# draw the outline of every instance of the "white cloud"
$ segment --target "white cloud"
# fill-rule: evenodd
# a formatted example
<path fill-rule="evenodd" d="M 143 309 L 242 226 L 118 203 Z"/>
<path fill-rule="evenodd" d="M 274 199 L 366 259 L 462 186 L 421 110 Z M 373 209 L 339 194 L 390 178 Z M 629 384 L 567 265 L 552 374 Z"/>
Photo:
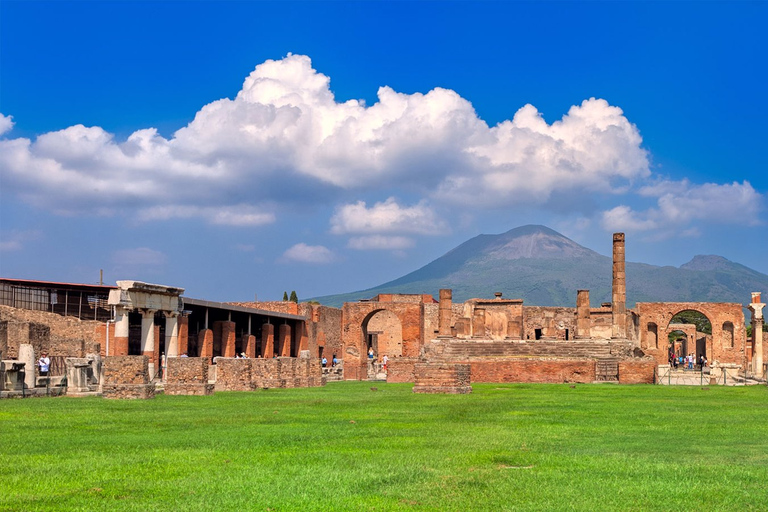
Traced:
<path fill-rule="evenodd" d="M 349 238 L 348 248 L 359 250 L 403 250 L 414 246 L 414 242 L 411 238 L 399 236 L 370 235 L 372 236 L 362 236 Z"/>
<path fill-rule="evenodd" d="M 330 89 L 330 78 L 314 70 L 308 56 L 292 55 L 258 64 L 234 99 L 224 98 L 203 106 L 190 123 L 166 139 L 153 128 L 138 130 L 122 141 L 99 127 L 73 126 L 32 139 L 0 139 L 0 167 L 4 172 L 4 186 L 30 203 L 56 211 L 92 213 L 107 210 L 130 215 L 139 208 L 143 219 L 201 217 L 212 223 L 235 225 L 259 225 L 275 220 L 260 205 L 271 200 L 278 204 L 297 200 L 296 187 L 302 187 L 301 200 L 324 201 L 339 200 L 327 192 L 379 191 L 383 184 L 436 200 L 469 205 L 473 208 L 504 206 L 526 199 L 545 201 L 554 192 L 581 189 L 621 192 L 631 181 L 648 176 L 648 160 L 638 131 L 619 109 L 600 99 L 588 99 L 553 124 L 547 124 L 532 105 L 523 106 L 512 119 L 491 128 L 476 115 L 471 103 L 450 89 L 436 88 L 426 93 L 405 94 L 381 86 L 376 104 L 369 106 L 356 100 L 338 103 Z M 215 211 L 232 204 L 251 205 L 255 212 Z M 0 129 L 8 130 L 12 120 L 4 116 L 0 121 Z"/>
<path fill-rule="evenodd" d="M 285 259 L 291 261 L 303 263 L 326 264 L 334 261 L 334 255 L 329 249 L 323 246 L 311 246 L 304 243 L 298 243 L 284 252 L 283 257 Z"/>
<path fill-rule="evenodd" d="M 416 205 L 409 207 L 400 206 L 394 198 L 390 197 L 384 202 L 376 203 L 369 209 L 364 201 L 344 205 L 338 208 L 331 220 L 331 233 L 336 234 L 363 234 L 386 233 L 431 234 L 439 234 L 446 231 L 446 225 L 425 202 L 421 202 Z"/>
<path fill-rule="evenodd" d="M 661 236 L 684 232 L 689 236 L 697 236 L 700 231 L 693 223 L 737 224 L 754 225 L 760 224 L 759 215 L 763 208 L 763 197 L 746 181 L 741 183 L 723 184 L 708 183 L 700 185 L 692 185 L 688 180 L 676 181 L 665 180 L 641 188 L 640 194 L 647 197 L 656 197 L 657 205 L 639 213 L 626 205 L 618 206 L 602 214 L 602 224 L 605 229 L 616 231 L 640 231 L 659 230 Z"/>
<path fill-rule="evenodd" d="M 202 207 L 179 205 L 164 205 L 143 209 L 138 212 L 138 219 L 142 221 L 199 218 L 213 225 L 246 226 L 258 226 L 273 223 L 276 217 L 273 213 L 260 211 L 255 207 L 248 205 L 213 207 Z"/>
<path fill-rule="evenodd" d="M 6 116 L 0 113 L 0 135 L 3 135 L 13 129 L 14 124 L 12 116 Z"/>

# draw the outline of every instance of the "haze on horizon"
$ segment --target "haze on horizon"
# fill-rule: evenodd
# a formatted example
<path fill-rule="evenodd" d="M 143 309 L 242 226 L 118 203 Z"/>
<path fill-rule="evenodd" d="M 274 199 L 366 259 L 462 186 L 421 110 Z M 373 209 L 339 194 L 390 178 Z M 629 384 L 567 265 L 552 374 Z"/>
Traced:
<path fill-rule="evenodd" d="M 316 2 L 154 3 L 3 2 L 0 8 L 0 276 L 95 283 L 102 268 L 107 283 L 131 278 L 187 288 L 186 295 L 213 300 L 279 299 L 284 291 L 296 290 L 300 298 L 369 288 L 411 272 L 479 233 L 497 234 L 527 224 L 544 224 L 602 254 L 610 254 L 610 232 L 627 232 L 627 260 L 678 266 L 698 254 L 717 254 L 768 274 L 764 203 L 768 182 L 762 145 L 767 135 L 764 65 L 766 4 L 647 3 L 438 3 Z"/>

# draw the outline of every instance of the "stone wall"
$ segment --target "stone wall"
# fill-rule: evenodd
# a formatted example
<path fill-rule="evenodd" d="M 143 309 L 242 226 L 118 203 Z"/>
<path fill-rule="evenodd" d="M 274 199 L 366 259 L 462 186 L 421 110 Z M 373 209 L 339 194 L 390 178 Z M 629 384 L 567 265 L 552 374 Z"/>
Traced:
<path fill-rule="evenodd" d="M 104 359 L 103 364 L 104 377 L 102 391 L 104 398 L 117 399 L 140 399 L 155 398 L 155 387 L 149 380 L 148 358 L 144 356 L 109 356 Z"/>
<path fill-rule="evenodd" d="M 7 331 L 6 340 L 7 347 L 2 357 L 17 357 L 19 343 L 31 343 L 38 354 L 43 350 L 54 356 L 75 357 L 84 357 L 86 353 L 93 353 L 98 346 L 103 347 L 104 323 L 90 320 L 81 320 L 75 317 L 40 311 L 13 308 L 8 306 L 0 306 L 0 322 L 12 322 L 27 323 L 34 326 L 31 330 L 24 332 L 24 328 L 18 327 L 21 331 L 12 328 Z M 3 350 L 3 337 L 0 331 L 0 350 Z"/>
<path fill-rule="evenodd" d="M 216 391 L 249 391 L 259 388 L 278 388 L 317 387 L 325 385 L 325 381 L 320 363 L 317 359 L 284 357 L 266 359 L 261 358 L 251 359 L 216 358 Z"/>
<path fill-rule="evenodd" d="M 541 330 L 542 337 L 552 338 L 550 339 L 570 340 L 574 339 L 576 332 L 576 308 L 552 307 L 523 306 L 523 316 L 524 332 L 523 339 L 536 340 L 536 329 Z"/>
<path fill-rule="evenodd" d="M 172 395 L 209 395 L 213 393 L 214 389 L 214 385 L 209 383 L 209 370 L 210 366 L 207 358 L 195 357 L 169 357 L 167 361 L 165 389 L 165 394 Z"/>
<path fill-rule="evenodd" d="M 508 359 L 506 360 L 474 360 L 470 362 L 472 382 L 505 383 L 593 383 L 596 379 L 596 361 L 584 360 L 542 359 Z"/>
<path fill-rule="evenodd" d="M 412 358 L 400 357 L 389 359 L 387 366 L 387 382 L 390 383 L 414 382 L 415 378 L 414 373 L 414 368 L 415 364 L 425 362 L 418 358 Z"/>
<path fill-rule="evenodd" d="M 470 384 L 470 365 L 464 364 L 418 363 L 414 365 L 414 385 L 413 392 L 418 393 L 427 393 L 466 394 L 472 391 Z"/>
<path fill-rule="evenodd" d="M 651 384 L 655 383 L 656 368 L 657 364 L 655 359 L 649 358 L 640 360 L 631 360 L 619 361 L 618 365 L 619 369 L 619 384 Z"/>

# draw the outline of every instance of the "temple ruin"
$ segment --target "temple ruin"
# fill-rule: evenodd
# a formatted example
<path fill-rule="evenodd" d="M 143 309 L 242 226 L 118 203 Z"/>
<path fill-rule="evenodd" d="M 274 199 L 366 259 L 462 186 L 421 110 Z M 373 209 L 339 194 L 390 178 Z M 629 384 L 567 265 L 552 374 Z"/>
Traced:
<path fill-rule="evenodd" d="M 386 380 L 390 382 L 416 382 L 418 390 L 462 393 L 471 390 L 470 382 L 582 382 L 653 383 L 670 374 L 669 358 L 683 354 L 707 357 L 714 375 L 730 371 L 731 378 L 765 380 L 763 309 L 760 292 L 753 293 L 749 304 L 705 302 L 694 303 L 638 302 L 631 310 L 626 308 L 625 235 L 613 234 L 612 302 L 592 307 L 589 290 L 574 290 L 575 308 L 524 305 L 524 298 L 507 298 L 496 292 L 493 298 L 475 298 L 455 304 L 450 289 L 441 289 L 437 300 L 429 294 L 380 294 L 368 300 L 345 303 L 342 308 L 287 302 L 219 303 L 184 297 L 182 288 L 132 281 L 120 281 L 113 287 L 0 279 L 0 392 L 8 396 L 18 392 L 39 393 L 43 386 L 49 395 L 65 379 L 74 394 L 101 393 L 105 396 L 151 398 L 156 385 L 173 394 L 209 394 L 215 391 L 323 385 L 326 380 Z M 676 316 L 689 310 L 707 318 L 712 332 L 700 332 L 697 325 L 675 321 Z M 35 357 L 46 350 L 53 360 L 50 374 L 41 380 L 35 376 Z M 744 309 L 750 310 L 751 335 L 748 339 Z"/>

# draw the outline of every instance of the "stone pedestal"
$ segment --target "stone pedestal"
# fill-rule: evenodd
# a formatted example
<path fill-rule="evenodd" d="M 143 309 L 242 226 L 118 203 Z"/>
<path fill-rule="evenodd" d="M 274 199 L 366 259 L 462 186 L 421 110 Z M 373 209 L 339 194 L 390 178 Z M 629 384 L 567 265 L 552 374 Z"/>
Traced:
<path fill-rule="evenodd" d="M 89 374 L 92 374 L 91 361 L 86 358 L 67 358 L 65 362 L 67 375 L 67 395 L 78 395 L 91 392 Z"/>
<path fill-rule="evenodd" d="M 24 378 L 25 363 L 15 360 L 4 360 L 0 362 L 0 382 L 3 391 L 23 391 L 25 383 Z"/>

